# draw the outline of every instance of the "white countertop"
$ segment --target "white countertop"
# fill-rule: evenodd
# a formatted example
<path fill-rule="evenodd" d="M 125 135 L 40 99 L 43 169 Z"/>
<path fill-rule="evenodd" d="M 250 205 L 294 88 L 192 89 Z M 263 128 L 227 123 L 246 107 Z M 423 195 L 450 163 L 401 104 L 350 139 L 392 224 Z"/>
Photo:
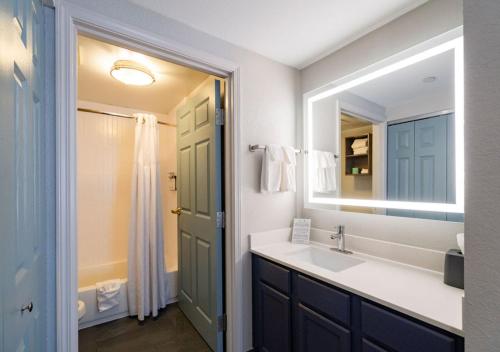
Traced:
<path fill-rule="evenodd" d="M 325 249 L 330 248 L 314 242 L 309 245 L 301 245 L 282 240 L 278 242 L 270 243 L 266 241 L 251 239 L 251 252 L 258 255 L 363 297 L 458 335 L 464 336 L 462 325 L 462 298 L 464 294 L 463 290 L 448 286 L 443 283 L 443 275 L 440 273 L 388 260 L 358 253 L 351 255 L 355 258 L 362 259 L 363 263 L 338 272 L 334 272 L 298 259 L 290 258 L 290 254 L 312 246 Z"/>

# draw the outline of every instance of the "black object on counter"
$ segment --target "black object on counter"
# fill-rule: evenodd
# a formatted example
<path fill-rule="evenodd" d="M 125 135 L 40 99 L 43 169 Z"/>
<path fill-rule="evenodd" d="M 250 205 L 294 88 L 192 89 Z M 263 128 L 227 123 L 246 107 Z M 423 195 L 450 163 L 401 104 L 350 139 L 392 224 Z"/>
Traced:
<path fill-rule="evenodd" d="M 445 258 L 444 271 L 444 283 L 450 286 L 462 289 L 464 288 L 464 255 L 460 250 L 456 249 L 451 249 L 447 251 Z"/>

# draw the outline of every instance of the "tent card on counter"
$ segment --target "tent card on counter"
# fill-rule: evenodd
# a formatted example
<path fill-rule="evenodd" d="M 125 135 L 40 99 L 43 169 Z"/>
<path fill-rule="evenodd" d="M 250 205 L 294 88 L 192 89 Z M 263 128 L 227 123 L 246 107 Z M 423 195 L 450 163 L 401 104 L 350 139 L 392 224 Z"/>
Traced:
<path fill-rule="evenodd" d="M 301 244 L 308 244 L 309 242 L 310 237 L 311 219 L 294 219 L 293 223 L 292 236 L 292 243 Z"/>

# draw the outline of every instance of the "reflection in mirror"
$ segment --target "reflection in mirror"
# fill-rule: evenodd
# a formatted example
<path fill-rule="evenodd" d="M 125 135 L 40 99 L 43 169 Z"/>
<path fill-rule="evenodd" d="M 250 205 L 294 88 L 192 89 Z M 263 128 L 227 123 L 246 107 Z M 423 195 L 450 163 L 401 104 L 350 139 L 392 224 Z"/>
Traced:
<path fill-rule="evenodd" d="M 457 179 L 463 180 L 462 174 L 457 178 L 456 163 L 456 137 L 464 133 L 461 121 L 456 129 L 456 115 L 457 103 L 454 99 L 458 91 L 455 84 L 464 78 L 457 76 L 457 48 L 452 48 L 361 83 L 355 84 L 334 94 L 324 94 L 309 100 L 308 129 L 308 156 L 309 202 L 327 204 L 340 210 L 455 221 L 462 221 L 463 215 L 457 202 Z"/>

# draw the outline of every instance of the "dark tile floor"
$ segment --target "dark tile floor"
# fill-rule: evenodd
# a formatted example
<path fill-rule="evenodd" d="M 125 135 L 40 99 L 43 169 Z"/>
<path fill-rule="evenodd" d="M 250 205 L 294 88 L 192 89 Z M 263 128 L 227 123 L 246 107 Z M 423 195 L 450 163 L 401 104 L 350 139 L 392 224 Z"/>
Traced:
<path fill-rule="evenodd" d="M 180 310 L 177 304 L 173 304 L 162 310 L 157 319 L 147 319 L 141 326 L 136 319 L 130 318 L 123 318 L 107 323 L 85 329 L 79 331 L 79 352 L 133 352 L 158 352 L 162 351 L 169 352 L 210 352 L 211 350 L 191 324 Z"/>

